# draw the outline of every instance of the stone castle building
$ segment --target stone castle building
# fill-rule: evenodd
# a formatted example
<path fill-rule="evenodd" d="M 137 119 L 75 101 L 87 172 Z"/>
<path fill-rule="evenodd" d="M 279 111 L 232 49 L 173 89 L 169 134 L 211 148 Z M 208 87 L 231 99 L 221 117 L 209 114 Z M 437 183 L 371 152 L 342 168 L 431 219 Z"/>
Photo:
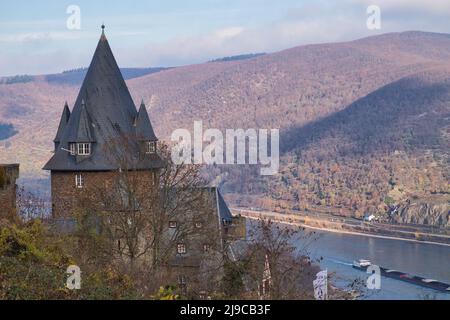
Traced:
<path fill-rule="evenodd" d="M 71 113 L 66 102 L 54 141 L 55 150 L 52 157 L 43 168 L 51 172 L 52 211 L 53 217 L 71 216 L 80 195 L 89 193 L 91 188 L 100 184 L 112 183 L 112 172 L 122 169 L 121 165 L 113 153 L 114 147 L 110 144 L 120 144 L 125 136 L 136 142 L 129 151 L 140 156 L 126 164 L 132 169 L 139 172 L 140 179 L 145 180 L 149 186 L 154 185 L 157 174 L 163 163 L 157 153 L 157 138 L 154 132 L 145 106 L 143 101 L 137 110 L 109 45 L 103 27 L 102 34 Z"/>
<path fill-rule="evenodd" d="M 143 102 L 137 110 L 111 50 L 103 30 L 92 60 L 72 110 L 65 104 L 54 141 L 54 154 L 43 169 L 51 171 L 52 215 L 57 220 L 66 220 L 73 216 L 82 201 L 91 197 L 92 202 L 96 202 L 94 189 L 101 185 L 107 194 L 117 182 L 117 172 L 130 171 L 149 194 L 159 185 L 158 181 L 159 174 L 165 163 L 158 154 L 157 144 L 158 140 L 154 132 L 145 106 Z M 169 260 L 170 272 L 169 277 L 183 288 L 190 283 L 199 283 L 202 272 L 206 267 L 206 255 L 213 256 L 212 251 L 222 254 L 227 241 L 234 238 L 235 220 L 219 191 L 216 187 L 193 188 L 192 193 L 200 193 L 206 208 L 204 217 L 195 221 L 185 212 L 167 222 L 165 234 L 170 238 L 182 225 L 191 224 L 195 232 L 175 243 Z M 125 145 L 120 143 L 125 138 L 132 142 Z M 125 165 L 119 161 L 127 158 Z M 120 249 L 121 243 L 119 238 L 117 245 Z M 110 207 L 116 206 L 111 200 Z M 113 213 L 118 208 L 111 208 Z M 133 157 L 125 157 L 131 153 Z"/>

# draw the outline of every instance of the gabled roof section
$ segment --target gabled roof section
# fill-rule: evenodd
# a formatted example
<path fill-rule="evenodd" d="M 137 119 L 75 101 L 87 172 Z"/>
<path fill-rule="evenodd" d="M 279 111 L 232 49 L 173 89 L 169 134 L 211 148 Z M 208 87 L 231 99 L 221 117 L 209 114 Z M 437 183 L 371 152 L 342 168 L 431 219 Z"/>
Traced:
<path fill-rule="evenodd" d="M 58 148 L 53 156 L 44 167 L 45 170 L 60 171 L 106 171 L 118 169 L 118 165 L 111 162 L 112 157 L 108 153 L 108 147 L 112 142 L 121 140 L 125 136 L 132 136 L 136 135 L 135 121 L 138 115 L 136 108 L 110 47 L 103 31 L 84 80 L 65 129 L 61 136 Z M 70 142 L 94 142 L 91 157 L 80 162 L 68 152 Z M 143 170 L 162 167 L 162 160 L 154 154 L 135 164 L 135 169 Z"/>
<path fill-rule="evenodd" d="M 67 133 L 66 140 L 70 143 L 74 142 L 81 143 L 85 142 L 86 143 L 91 143 L 95 142 L 93 131 L 93 124 L 87 111 L 86 106 L 84 100 L 82 100 L 81 108 L 81 112 L 77 114 L 78 118 L 73 121 L 73 125 L 69 129 Z"/>
<path fill-rule="evenodd" d="M 219 214 L 222 222 L 226 222 L 231 223 L 233 219 L 231 212 L 223 197 L 220 192 L 218 188 L 216 188 L 217 195 L 218 209 Z"/>
<path fill-rule="evenodd" d="M 136 120 L 136 135 L 139 140 L 144 141 L 157 141 L 157 138 L 154 132 L 145 106 L 144 101 L 142 101 L 139 110 Z"/>
<path fill-rule="evenodd" d="M 58 128 L 57 134 L 56 135 L 53 141 L 56 143 L 58 143 L 60 142 L 65 130 L 71 114 L 66 100 L 63 111 Z"/>

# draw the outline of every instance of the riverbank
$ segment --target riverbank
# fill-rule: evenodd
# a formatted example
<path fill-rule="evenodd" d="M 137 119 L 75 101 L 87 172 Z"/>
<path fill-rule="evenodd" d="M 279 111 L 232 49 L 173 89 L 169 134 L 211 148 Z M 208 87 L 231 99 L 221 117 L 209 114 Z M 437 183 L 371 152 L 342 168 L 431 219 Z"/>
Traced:
<path fill-rule="evenodd" d="M 347 223 L 331 217 L 327 219 L 296 214 L 284 214 L 275 212 L 261 211 L 256 211 L 239 208 L 231 208 L 233 214 L 242 216 L 251 219 L 270 219 L 285 224 L 293 225 L 316 230 L 344 234 L 355 235 L 385 239 L 398 240 L 439 245 L 450 247 L 450 235 L 436 234 L 426 232 L 414 231 L 408 231 L 402 230 L 403 226 L 369 223 L 365 222 L 353 223 Z"/>

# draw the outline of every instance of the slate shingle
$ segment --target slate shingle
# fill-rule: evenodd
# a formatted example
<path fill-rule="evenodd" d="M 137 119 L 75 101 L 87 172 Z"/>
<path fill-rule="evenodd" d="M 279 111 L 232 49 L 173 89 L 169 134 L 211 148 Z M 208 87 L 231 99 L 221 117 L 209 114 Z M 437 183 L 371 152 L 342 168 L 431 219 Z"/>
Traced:
<path fill-rule="evenodd" d="M 136 121 L 136 132 L 137 138 L 141 141 L 156 141 L 157 139 L 152 127 L 150 121 L 144 102 L 142 100 L 139 110 L 138 115 Z"/>
<path fill-rule="evenodd" d="M 105 35 L 102 33 L 90 65 L 67 123 L 58 130 L 56 139 L 60 140 L 54 155 L 44 167 L 44 170 L 59 171 L 107 171 L 117 169 L 117 165 L 111 162 L 111 156 L 107 155 L 105 145 L 113 141 L 118 141 L 122 135 L 129 136 L 136 135 L 135 121 L 140 118 L 140 125 L 139 131 L 144 133 L 149 140 L 157 141 L 146 110 L 141 112 L 141 116 L 139 117 L 134 103 L 114 57 Z M 92 154 L 82 161 L 68 152 L 69 143 L 92 142 Z M 160 158 L 156 155 L 148 155 L 144 159 L 140 159 L 132 166 L 136 169 L 144 169 L 160 168 L 163 164 Z M 67 111 L 65 110 L 62 118 L 67 117 Z"/>
<path fill-rule="evenodd" d="M 61 140 L 62 136 L 65 130 L 71 114 L 68 105 L 66 101 L 58 128 L 57 133 L 53 141 L 58 145 Z"/>

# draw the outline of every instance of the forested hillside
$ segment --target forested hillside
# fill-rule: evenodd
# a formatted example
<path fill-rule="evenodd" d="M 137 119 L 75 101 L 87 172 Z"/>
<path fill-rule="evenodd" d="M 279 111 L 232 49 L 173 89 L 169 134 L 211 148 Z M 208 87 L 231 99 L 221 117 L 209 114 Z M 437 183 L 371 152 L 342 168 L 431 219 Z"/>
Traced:
<path fill-rule="evenodd" d="M 359 216 L 368 211 L 386 215 L 390 206 L 399 205 L 403 208 L 414 205 L 440 206 L 434 211 L 437 217 L 448 216 L 450 193 L 449 179 L 450 115 L 450 36 L 445 34 L 405 32 L 382 35 L 344 43 L 308 45 L 242 60 L 222 61 L 174 68 L 128 80 L 128 85 L 137 104 L 143 98 L 149 108 L 153 125 L 158 136 L 166 140 L 175 128 L 193 129 L 193 120 L 203 120 L 204 128 L 280 128 L 282 157 L 279 175 L 265 178 L 260 177 L 257 168 L 230 166 L 208 169 L 211 179 L 225 170 L 228 174 L 223 186 L 229 198 L 237 203 L 283 209 L 289 208 L 330 211 L 342 214 Z M 39 79 L 30 83 L 0 84 L 0 121 L 12 123 L 19 133 L 0 144 L 0 162 L 20 162 L 23 175 L 30 177 L 43 177 L 41 167 L 51 155 L 52 143 L 65 99 L 72 107 L 79 85 L 58 85 Z M 421 221 L 405 216 L 404 220 Z M 113 50 L 115 39 L 110 39 Z"/>

